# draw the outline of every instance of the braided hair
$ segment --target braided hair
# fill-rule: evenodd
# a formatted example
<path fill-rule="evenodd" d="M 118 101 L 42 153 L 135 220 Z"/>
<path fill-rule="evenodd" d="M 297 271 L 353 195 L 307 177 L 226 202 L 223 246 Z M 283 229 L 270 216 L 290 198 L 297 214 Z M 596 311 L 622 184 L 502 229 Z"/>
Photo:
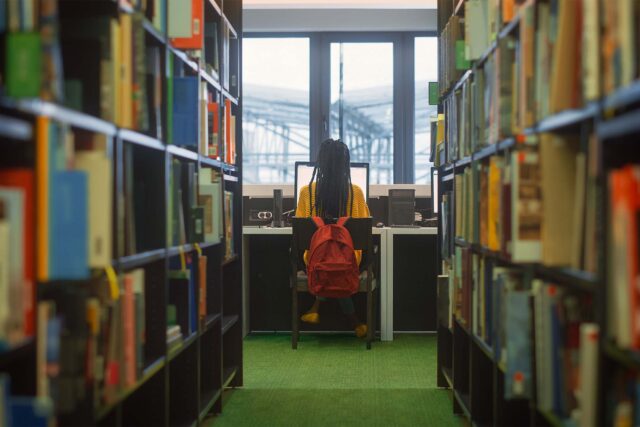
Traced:
<path fill-rule="evenodd" d="M 353 189 L 350 172 L 350 155 L 348 147 L 340 140 L 327 139 L 322 143 L 319 151 L 318 160 L 314 169 L 309 185 L 311 205 L 311 213 L 315 207 L 317 216 L 330 220 L 344 216 L 352 216 L 352 206 L 348 204 L 350 196 L 353 205 Z M 316 185 L 316 194 L 313 198 L 313 183 L 315 179 Z"/>

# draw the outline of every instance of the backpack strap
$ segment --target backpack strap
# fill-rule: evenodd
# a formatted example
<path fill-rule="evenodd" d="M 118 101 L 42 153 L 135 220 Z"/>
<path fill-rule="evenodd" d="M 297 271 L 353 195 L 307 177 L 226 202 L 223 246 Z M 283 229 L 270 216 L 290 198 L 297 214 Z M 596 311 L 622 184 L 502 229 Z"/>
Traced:
<path fill-rule="evenodd" d="M 337 222 L 337 225 L 344 227 L 346 223 L 349 219 L 351 217 L 340 217 Z"/>
<path fill-rule="evenodd" d="M 325 226 L 325 224 L 322 218 L 320 217 L 314 216 L 316 217 L 312 217 L 313 222 L 315 223 L 318 228 Z"/>

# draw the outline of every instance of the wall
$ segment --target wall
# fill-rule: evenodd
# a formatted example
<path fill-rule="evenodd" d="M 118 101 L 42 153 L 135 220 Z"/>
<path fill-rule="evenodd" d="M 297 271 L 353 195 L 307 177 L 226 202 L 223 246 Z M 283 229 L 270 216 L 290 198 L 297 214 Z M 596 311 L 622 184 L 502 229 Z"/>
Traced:
<path fill-rule="evenodd" d="M 306 32 L 329 31 L 436 31 L 437 25 L 437 11 L 433 9 L 343 9 L 338 10 L 316 9 L 244 9 L 243 14 L 243 27 L 245 32 Z"/>

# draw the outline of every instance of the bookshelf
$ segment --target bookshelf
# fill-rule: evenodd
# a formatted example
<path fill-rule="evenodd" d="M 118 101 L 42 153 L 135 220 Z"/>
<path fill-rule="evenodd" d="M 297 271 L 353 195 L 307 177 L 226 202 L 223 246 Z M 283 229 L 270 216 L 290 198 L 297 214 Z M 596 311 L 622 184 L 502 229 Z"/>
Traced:
<path fill-rule="evenodd" d="M 46 67 L 33 94 L 14 96 L 9 63 L 2 62 L 0 99 L 0 265 L 14 275 L 0 278 L 0 299 L 10 296 L 13 306 L 0 306 L 0 416 L 19 408 L 62 426 L 201 425 L 207 417 L 221 412 L 223 389 L 243 385 L 242 324 L 242 185 L 242 100 L 241 96 L 242 0 L 194 0 L 187 6 L 180 0 L 98 0 L 87 2 L 68 0 L 20 0 L 21 16 L 5 1 L 1 55 L 11 58 L 6 42 L 37 63 L 43 54 Z M 177 6 L 192 7 L 186 23 L 174 21 L 170 11 Z M 30 52 L 22 33 L 33 33 L 46 49 Z M 190 20 L 201 12 L 202 35 L 195 35 Z M 19 258 L 6 252 L 8 242 L 20 244 Z M 14 419 L 12 423 L 30 424 L 34 419 Z"/>
<path fill-rule="evenodd" d="M 612 18 L 637 27 L 636 4 L 584 1 L 578 14 L 574 2 L 544 1 L 439 0 L 438 5 L 440 92 L 439 117 L 434 155 L 438 176 L 441 275 L 439 279 L 438 386 L 451 389 L 453 411 L 466 417 L 473 426 L 586 426 L 615 425 L 637 417 L 639 394 L 629 391 L 638 384 L 640 350 L 632 317 L 638 314 L 634 284 L 638 274 L 637 239 L 637 174 L 640 152 L 634 142 L 640 133 L 640 69 L 635 61 L 637 39 L 624 39 L 628 29 L 612 25 Z M 621 62 L 613 63 L 612 51 Z"/>

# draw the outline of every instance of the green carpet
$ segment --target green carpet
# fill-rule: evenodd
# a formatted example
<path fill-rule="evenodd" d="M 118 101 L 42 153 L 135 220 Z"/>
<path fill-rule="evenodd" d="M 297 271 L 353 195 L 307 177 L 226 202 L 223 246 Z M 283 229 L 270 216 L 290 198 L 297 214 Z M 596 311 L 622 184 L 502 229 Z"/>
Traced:
<path fill-rule="evenodd" d="M 452 414 L 452 402 L 447 391 L 436 389 L 436 338 L 411 335 L 397 336 L 394 342 L 376 342 L 370 352 L 366 350 L 363 342 L 349 336 L 303 335 L 298 350 L 291 350 L 289 335 L 248 336 L 244 344 L 244 387 L 225 394 L 223 413 L 205 423 L 206 427 L 243 426 L 302 426 L 306 427 L 327 426 L 462 426 L 461 419 Z"/>

